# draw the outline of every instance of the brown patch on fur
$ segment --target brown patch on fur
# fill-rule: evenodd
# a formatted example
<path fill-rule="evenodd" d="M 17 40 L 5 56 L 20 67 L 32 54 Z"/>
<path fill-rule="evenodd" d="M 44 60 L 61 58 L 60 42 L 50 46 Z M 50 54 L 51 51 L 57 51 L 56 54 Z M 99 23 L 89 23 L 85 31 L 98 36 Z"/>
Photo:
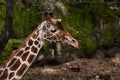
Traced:
<path fill-rule="evenodd" d="M 37 48 L 34 46 L 32 46 L 31 50 L 32 52 L 37 53 Z"/>
<path fill-rule="evenodd" d="M 28 61 L 30 64 L 33 60 L 35 56 L 34 55 L 30 55 L 28 59 Z"/>
<path fill-rule="evenodd" d="M 8 76 L 8 71 L 9 70 L 5 69 L 1 77 L 0 76 L 0 80 L 5 80 Z"/>
<path fill-rule="evenodd" d="M 38 42 L 40 39 L 41 38 L 38 38 Z"/>
<path fill-rule="evenodd" d="M 30 47 L 33 43 L 34 42 L 30 39 L 28 42 L 28 44 Z"/>
<path fill-rule="evenodd" d="M 37 38 L 39 34 L 34 34 L 33 37 L 33 39 L 36 39 Z"/>
<path fill-rule="evenodd" d="M 9 80 L 10 79 L 14 76 L 14 72 L 11 72 L 9 76 Z"/>
<path fill-rule="evenodd" d="M 30 49 L 30 47 L 26 47 L 25 50 L 26 51 Z"/>
<path fill-rule="evenodd" d="M 8 65 L 8 67 L 12 66 L 17 59 L 15 58 L 13 58 Z"/>
<path fill-rule="evenodd" d="M 39 31 L 38 29 L 36 33 L 39 34 L 40 29 Z"/>
<path fill-rule="evenodd" d="M 46 37 L 49 37 L 50 36 L 50 32 L 49 34 L 46 34 Z"/>
<path fill-rule="evenodd" d="M 12 80 L 16 80 L 14 77 Z"/>
<path fill-rule="evenodd" d="M 53 40 L 57 40 L 56 36 L 53 36 L 52 38 Z"/>
<path fill-rule="evenodd" d="M 47 37 L 46 33 L 44 36 L 45 37 Z"/>
<path fill-rule="evenodd" d="M 3 71 L 4 70 L 0 70 L 0 75 Z"/>
<path fill-rule="evenodd" d="M 13 70 L 17 70 L 21 63 L 19 59 L 13 64 L 14 65 L 10 68 L 11 72 Z"/>
<path fill-rule="evenodd" d="M 40 43 L 38 46 L 39 47 L 41 47 Z"/>
<path fill-rule="evenodd" d="M 49 37 L 46 39 L 50 40 L 53 38 Z"/>
<path fill-rule="evenodd" d="M 23 52 L 23 50 L 22 50 L 18 52 L 16 56 L 21 56 Z"/>
<path fill-rule="evenodd" d="M 34 45 L 38 45 L 39 42 L 37 41 L 33 42 L 36 44 Z"/>
<path fill-rule="evenodd" d="M 28 66 L 25 64 L 24 63 L 18 71 L 17 70 L 17 75 L 20 76 L 22 75 Z"/>
<path fill-rule="evenodd" d="M 21 57 L 23 61 L 25 61 L 29 54 L 29 52 L 25 52 L 22 56 L 23 57 Z"/>

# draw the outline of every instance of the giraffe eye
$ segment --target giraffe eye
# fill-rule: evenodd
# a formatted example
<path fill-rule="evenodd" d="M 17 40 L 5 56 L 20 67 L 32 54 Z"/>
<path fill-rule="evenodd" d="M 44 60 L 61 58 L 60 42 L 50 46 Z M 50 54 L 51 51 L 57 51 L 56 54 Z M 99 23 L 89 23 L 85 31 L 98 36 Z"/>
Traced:
<path fill-rule="evenodd" d="M 47 25 L 47 28 L 50 28 L 50 25 Z"/>
<path fill-rule="evenodd" d="M 57 31 L 58 30 L 54 29 L 50 31 L 53 33 Z"/>

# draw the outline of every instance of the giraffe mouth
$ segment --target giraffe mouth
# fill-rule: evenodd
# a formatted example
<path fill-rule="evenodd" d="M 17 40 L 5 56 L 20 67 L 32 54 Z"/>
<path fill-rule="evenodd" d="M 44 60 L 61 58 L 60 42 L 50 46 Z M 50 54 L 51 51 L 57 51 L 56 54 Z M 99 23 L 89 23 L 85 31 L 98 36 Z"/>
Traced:
<path fill-rule="evenodd" d="M 77 42 L 73 44 L 69 44 L 75 48 L 79 48 L 79 46 L 78 42 Z"/>

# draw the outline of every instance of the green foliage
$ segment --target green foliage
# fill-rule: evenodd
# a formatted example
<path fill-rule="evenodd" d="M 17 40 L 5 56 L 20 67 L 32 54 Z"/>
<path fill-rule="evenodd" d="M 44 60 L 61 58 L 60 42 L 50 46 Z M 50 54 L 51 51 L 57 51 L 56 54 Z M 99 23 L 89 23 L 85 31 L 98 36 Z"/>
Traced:
<path fill-rule="evenodd" d="M 84 37 L 83 39 L 82 37 L 81 43 L 83 48 L 82 48 L 84 53 L 92 53 L 96 47 L 96 45 L 95 41 L 90 38 Z"/>
<path fill-rule="evenodd" d="M 101 38 L 105 40 L 104 44 L 105 46 L 110 47 L 113 45 L 115 45 L 117 39 L 120 39 L 120 34 L 119 36 L 120 32 L 120 28 L 115 26 L 116 25 L 110 25 L 112 26 L 108 26 L 105 30 L 103 30 Z"/>
<path fill-rule="evenodd" d="M 95 41 L 94 41 L 90 38 L 88 37 L 95 31 L 94 28 L 95 28 L 94 25 L 92 21 L 92 19 L 96 19 L 92 17 L 91 18 L 91 14 L 88 14 L 92 11 L 88 8 L 84 8 L 86 9 L 81 8 L 77 8 L 68 6 L 66 6 L 70 14 L 69 15 L 65 17 L 65 23 L 64 23 L 66 28 L 73 36 L 77 38 L 78 42 L 80 40 L 79 44 L 82 46 L 82 51 L 87 52 L 85 53 L 90 53 L 95 49 L 96 45 Z"/>
<path fill-rule="evenodd" d="M 46 50 L 44 51 L 49 50 L 48 44 L 46 42 L 43 46 L 43 49 Z"/>
<path fill-rule="evenodd" d="M 28 12 L 24 10 L 23 5 L 18 5 L 20 6 L 15 6 L 14 9 L 14 26 L 15 36 L 21 38 L 19 37 L 24 37 L 28 35 L 28 33 L 29 35 L 31 31 L 30 26 L 29 20 L 30 20 Z"/>
<path fill-rule="evenodd" d="M 0 64 L 5 60 L 6 60 L 8 56 L 12 54 L 12 51 L 17 49 L 22 42 L 21 40 L 11 39 L 10 39 L 8 43 L 5 48 L 5 49 L 2 53 L 1 55 L 0 53 Z"/>
<path fill-rule="evenodd" d="M 5 21 L 5 11 L 6 11 L 6 5 L 5 5 L 5 0 L 0 0 L 0 31 L 1 31 L 4 25 L 4 21 Z M 1 33 L 1 32 L 0 32 Z"/>
<path fill-rule="evenodd" d="M 40 22 L 41 24 L 41 17 L 42 13 L 38 10 L 38 7 L 36 6 L 38 4 L 37 2 L 36 5 L 34 5 L 34 3 L 30 3 L 32 4 L 25 4 L 27 5 L 21 4 L 15 5 L 14 8 L 14 26 L 15 36 L 16 38 L 20 38 L 28 36 L 38 25 Z"/>
<path fill-rule="evenodd" d="M 67 11 L 68 9 L 69 14 L 64 17 L 65 16 L 58 16 L 59 15 L 63 15 L 58 11 L 60 10 L 56 10 L 56 14 L 57 14 L 58 17 L 63 19 L 64 26 L 73 36 L 77 38 L 78 42 L 80 40 L 79 44 L 82 46 L 82 51 L 85 53 L 92 53 L 95 49 L 97 45 L 98 45 L 100 40 L 103 38 L 107 38 L 107 44 L 109 44 L 109 42 L 113 41 L 114 36 L 115 37 L 113 30 L 115 29 L 116 29 L 115 25 L 112 24 L 115 24 L 117 20 L 116 17 L 116 11 L 110 9 L 109 6 L 106 6 L 105 3 L 100 2 L 96 3 L 96 0 L 94 3 L 94 1 L 90 3 L 85 4 L 87 5 L 82 6 L 82 3 L 81 6 L 77 7 L 77 4 L 74 6 L 73 7 L 69 5 L 66 5 Z M 107 27 L 111 28 L 109 29 L 105 28 L 100 34 L 104 34 L 102 35 L 101 35 L 100 39 L 93 39 L 91 36 L 95 37 L 96 34 L 99 33 L 99 32 L 100 20 L 103 20 L 103 24 L 108 24 Z M 109 25 L 113 25 L 114 27 L 114 29 L 113 28 L 113 27 Z M 98 32 L 96 32 L 96 28 L 98 31 Z M 117 35 L 116 36 L 118 39 Z"/>
<path fill-rule="evenodd" d="M 54 11 L 57 18 L 61 18 L 62 20 L 63 25 L 79 42 L 80 40 L 79 44 L 83 47 L 81 48 L 84 53 L 92 53 L 98 44 L 101 39 L 105 39 L 104 45 L 113 44 L 114 40 L 120 38 L 120 29 L 115 26 L 117 26 L 116 23 L 117 20 L 116 15 L 118 15 L 120 14 L 120 10 L 115 11 L 115 10 L 110 9 L 108 5 L 107 7 L 106 4 L 98 0 L 91 0 L 91 2 L 85 3 L 83 1 L 83 5 L 81 2 L 81 5 L 76 3 L 72 4 L 73 5 L 73 6 L 66 4 L 65 5 L 65 6 L 68 11 L 68 13 L 65 17 L 63 14 L 57 7 Z M 45 10 L 46 6 L 42 5 L 41 2 L 37 1 L 33 1 L 29 2 L 25 4 L 27 5 L 22 4 L 18 4 L 14 6 L 14 23 L 15 38 L 22 38 L 28 36 L 37 26 L 39 24 L 43 21 L 42 12 Z M 5 14 L 5 4 L 4 0 L 0 0 L 0 4 L 2 3 L 2 5 L 0 5 L 0 31 L 1 30 L 4 24 Z M 104 31 L 99 31 L 100 24 L 100 20 L 104 21 L 103 22 L 103 24 L 107 24 L 107 27 L 102 30 Z M 101 34 L 98 39 L 94 39 L 90 36 L 92 36 L 96 38 L 95 34 L 99 33 Z M 47 50 L 49 46 L 45 45 L 44 45 L 44 49 Z M 10 51 L 8 47 L 7 50 Z M 9 54 L 4 54 L 5 56 Z M 40 8 L 42 9 L 37 9 Z M 72 3 L 72 1 L 70 2 Z"/>
<path fill-rule="evenodd" d="M 91 11 L 93 14 L 93 16 L 99 19 L 102 18 L 103 19 L 105 23 L 115 22 L 116 18 L 116 15 L 114 10 L 110 9 L 110 8 L 108 5 L 107 7 L 105 3 L 92 3 L 90 6 Z"/>

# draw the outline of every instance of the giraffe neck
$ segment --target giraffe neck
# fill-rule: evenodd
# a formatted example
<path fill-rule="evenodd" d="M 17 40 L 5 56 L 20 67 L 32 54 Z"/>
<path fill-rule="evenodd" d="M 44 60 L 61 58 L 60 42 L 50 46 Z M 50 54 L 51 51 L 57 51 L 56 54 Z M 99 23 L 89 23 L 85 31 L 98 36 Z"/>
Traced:
<path fill-rule="evenodd" d="M 38 28 L 34 30 L 32 34 L 27 38 L 21 47 L 17 49 L 14 53 L 14 56 L 13 56 L 8 60 L 4 66 L 5 67 L 1 66 L 3 67 L 0 69 L 0 80 L 17 80 L 22 78 L 22 77 L 28 69 L 38 54 L 38 53 L 42 46 L 44 42 L 43 41 L 41 37 L 40 38 L 42 30 L 42 28 L 41 30 L 38 26 Z"/>

